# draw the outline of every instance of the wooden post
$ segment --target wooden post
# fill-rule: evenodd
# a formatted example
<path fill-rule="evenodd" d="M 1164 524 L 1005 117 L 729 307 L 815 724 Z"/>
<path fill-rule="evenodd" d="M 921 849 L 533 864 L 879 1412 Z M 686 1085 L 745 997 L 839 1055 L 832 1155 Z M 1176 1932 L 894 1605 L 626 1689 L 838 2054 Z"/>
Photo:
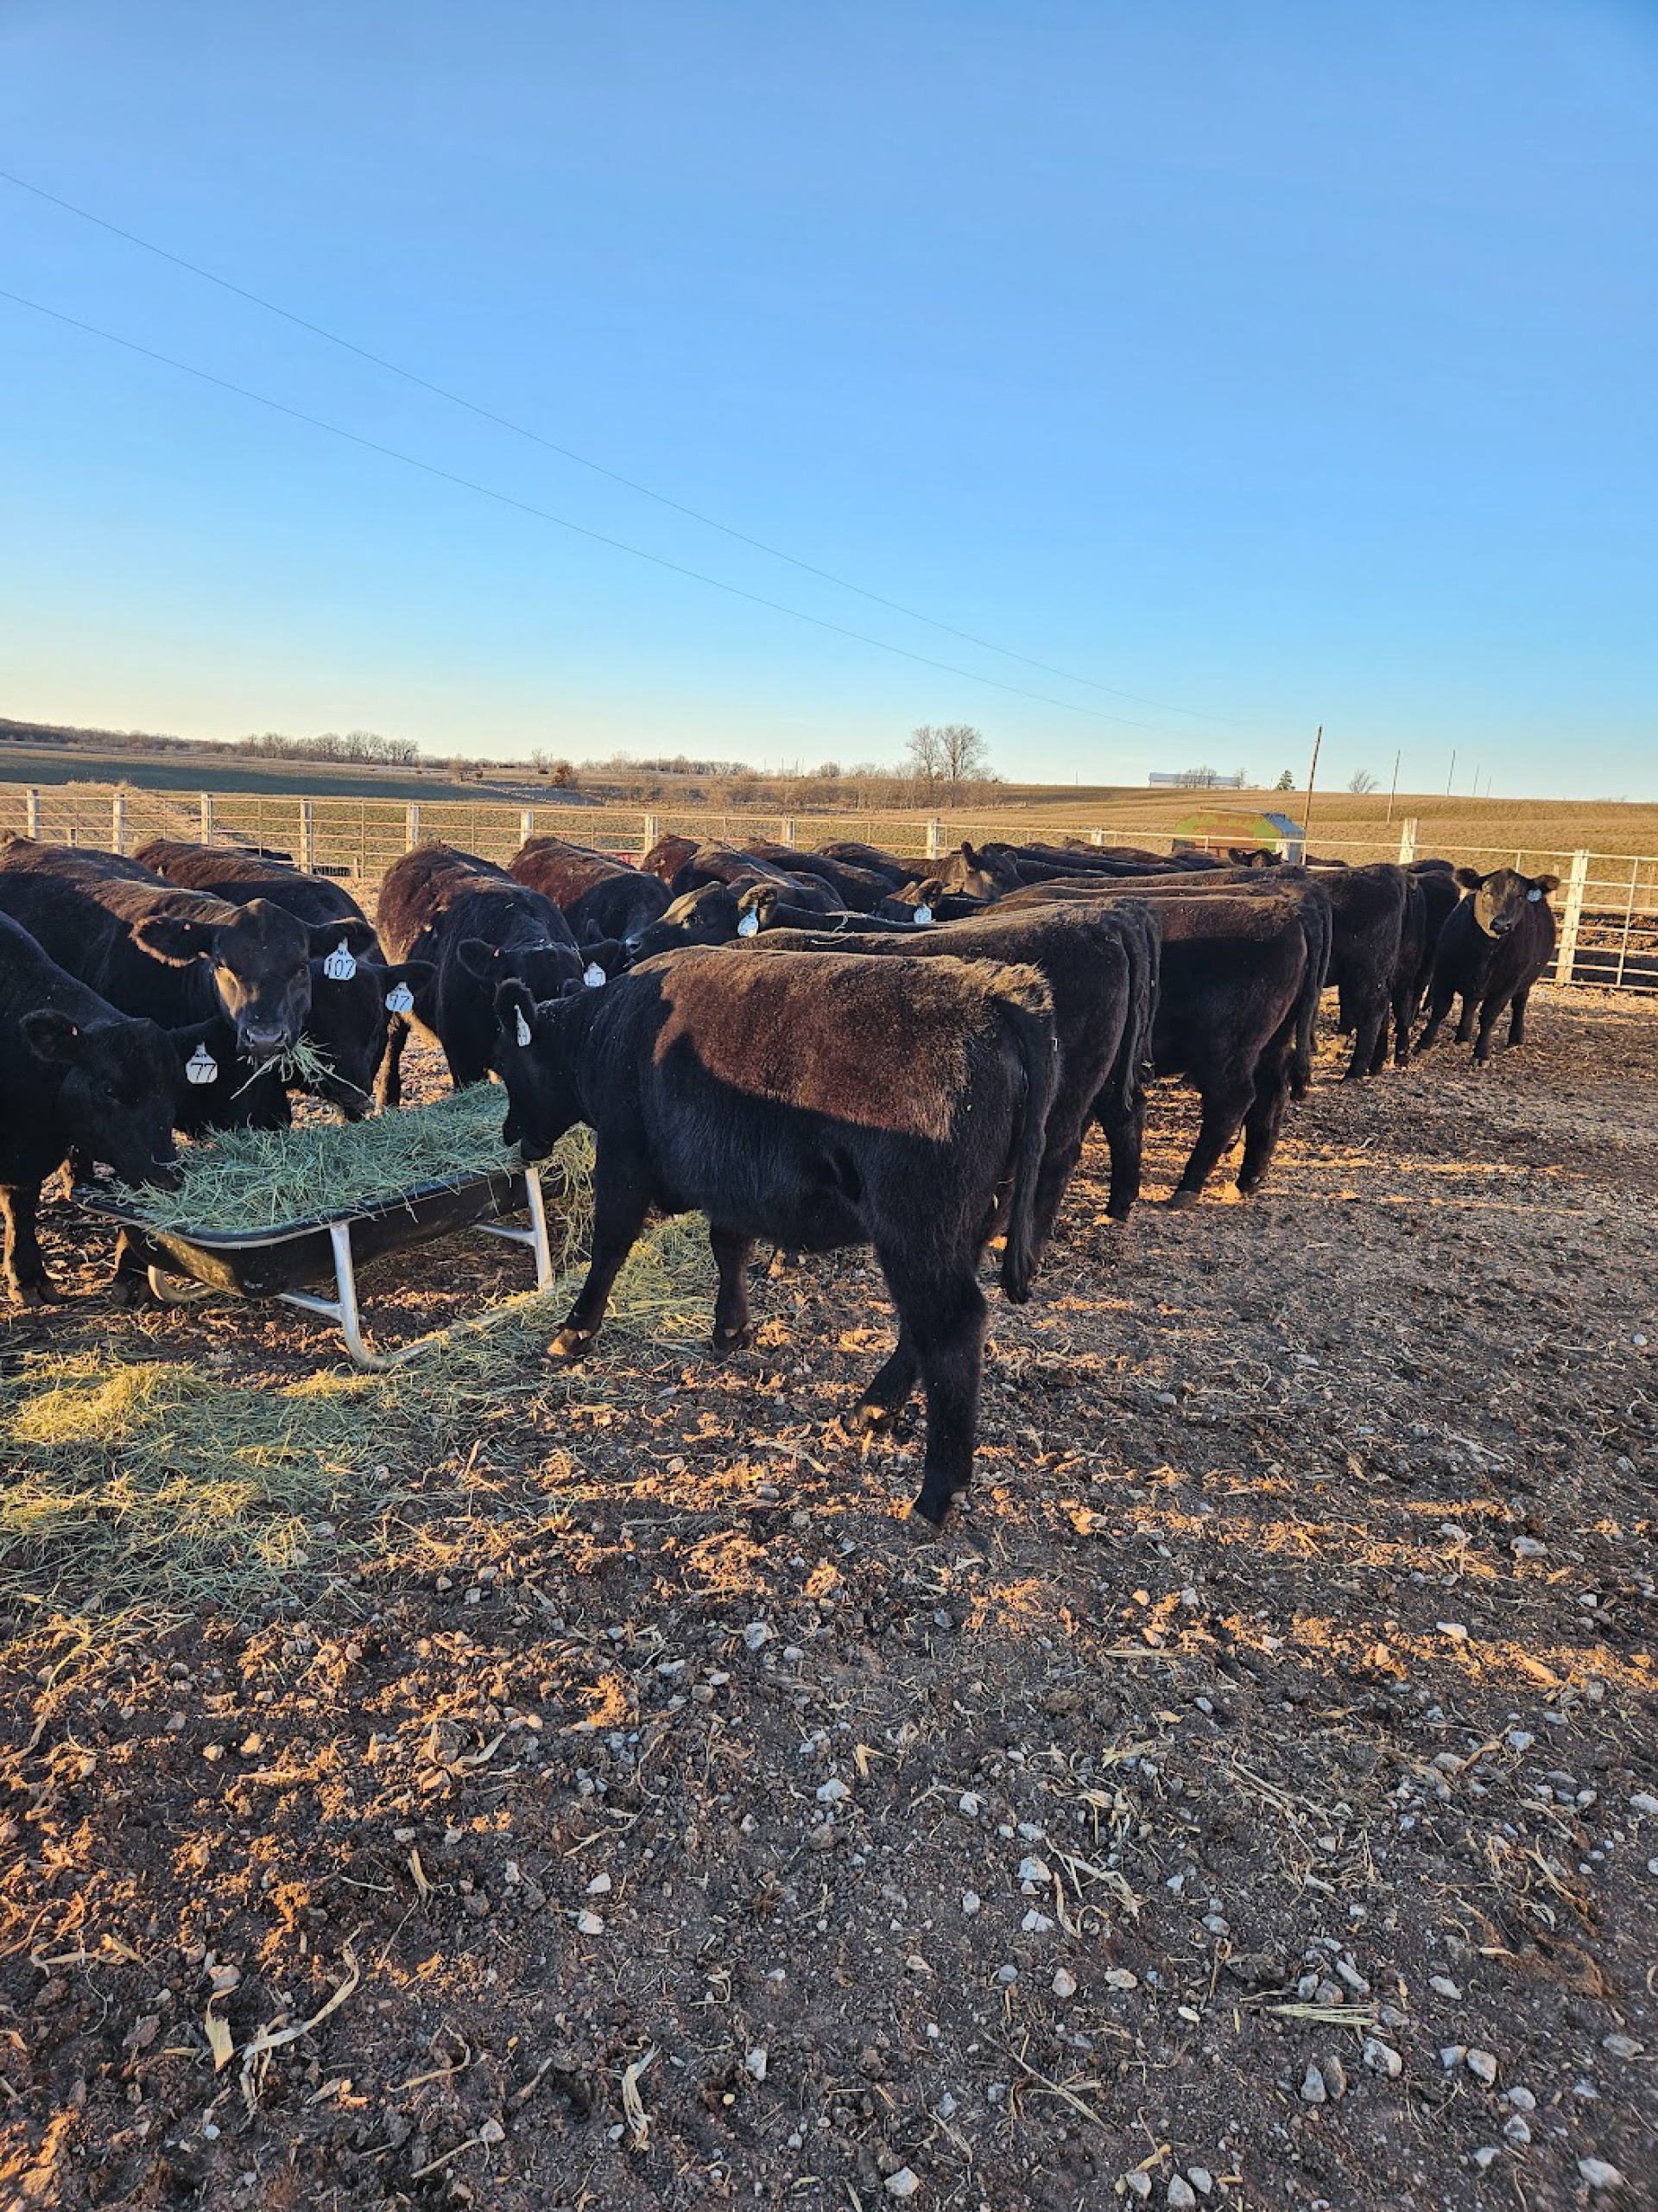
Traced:
<path fill-rule="evenodd" d="M 1402 824 L 1398 865 L 1407 866 L 1416 859 L 1418 848 L 1419 821 L 1417 818 L 1407 818 Z"/>
<path fill-rule="evenodd" d="M 661 833 L 659 817 L 654 814 L 647 812 L 642 818 L 642 840 L 640 856 L 642 860 L 659 840 Z"/>
<path fill-rule="evenodd" d="M 1322 738 L 1322 725 L 1317 728 L 1309 769 L 1306 805 L 1304 810 L 1301 859 L 1305 861 L 1310 858 L 1310 836 L 1316 776 Z"/>
<path fill-rule="evenodd" d="M 199 795 L 199 841 L 209 847 L 214 844 L 216 833 L 214 796 L 212 793 L 205 791 Z"/>
<path fill-rule="evenodd" d="M 940 857 L 943 852 L 944 825 L 941 819 L 935 816 L 929 820 L 927 831 L 926 858 L 935 859 Z"/>
<path fill-rule="evenodd" d="M 1402 751 L 1396 749 L 1385 821 L 1387 824 L 1391 824 L 1392 808 L 1396 798 L 1398 777 Z"/>
<path fill-rule="evenodd" d="M 406 808 L 406 850 L 413 851 L 418 845 L 421 838 L 420 819 L 421 815 L 420 802 L 409 802 Z"/>
<path fill-rule="evenodd" d="M 1590 855 L 1586 849 L 1573 852 L 1567 879 L 1566 902 L 1561 918 L 1554 981 L 1563 986 L 1574 982 L 1574 967 L 1580 927 Z"/>
<path fill-rule="evenodd" d="M 794 817 L 790 816 L 784 819 L 781 826 L 781 843 L 788 847 L 794 847 L 796 841 L 796 822 Z"/>
<path fill-rule="evenodd" d="M 41 795 L 38 787 L 28 787 L 25 793 L 25 826 L 27 836 L 33 840 L 39 840 L 41 834 Z"/>
<path fill-rule="evenodd" d="M 520 844 L 526 844 L 535 836 L 535 808 L 533 805 L 520 808 Z"/>
<path fill-rule="evenodd" d="M 1103 848 L 1105 842 L 1105 834 L 1103 828 L 1096 827 L 1090 833 L 1092 846 L 1097 848 Z"/>
<path fill-rule="evenodd" d="M 307 798 L 300 801 L 299 866 L 306 872 L 313 871 L 315 865 L 314 823 L 313 802 Z"/>
<path fill-rule="evenodd" d="M 127 825 L 127 802 L 125 791 L 117 789 L 113 795 L 111 807 L 111 850 L 118 854 L 124 855 L 126 849 Z"/>

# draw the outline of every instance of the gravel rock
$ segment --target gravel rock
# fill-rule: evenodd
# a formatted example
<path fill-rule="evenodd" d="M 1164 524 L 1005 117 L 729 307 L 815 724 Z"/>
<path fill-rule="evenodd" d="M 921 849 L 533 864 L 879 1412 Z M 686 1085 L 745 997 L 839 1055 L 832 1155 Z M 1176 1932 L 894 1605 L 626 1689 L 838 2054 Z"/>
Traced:
<path fill-rule="evenodd" d="M 1312 2105 L 1322 2104 L 1326 2101 L 1327 2092 L 1322 2075 L 1316 2063 L 1309 2062 L 1299 2093 L 1302 2101 Z"/>
<path fill-rule="evenodd" d="M 1362 2050 L 1363 2062 L 1368 2068 L 1389 2079 L 1397 2078 L 1402 2070 L 1402 2060 L 1400 2054 L 1390 2046 L 1375 2038 L 1365 2038 Z"/>
<path fill-rule="evenodd" d="M 1171 2176 L 1167 2185 L 1167 2202 L 1173 2212 L 1194 2212 L 1197 2202 L 1196 2194 L 1188 2181 L 1178 2173 Z"/>
<path fill-rule="evenodd" d="M 895 2172 L 887 2177 L 884 2185 L 887 2194 L 901 2202 L 912 2196 L 921 2186 L 919 2179 L 907 2165 L 899 2168 Z"/>
<path fill-rule="evenodd" d="M 1468 2070 L 1486 2087 L 1494 2086 L 1498 2069 L 1497 2058 L 1490 2052 L 1473 2047 L 1467 2051 L 1465 2062 Z"/>
<path fill-rule="evenodd" d="M 1053 1993 L 1056 1998 L 1066 2000 L 1074 1995 L 1078 1986 L 1074 1977 L 1062 1966 L 1055 1971 L 1052 1984 Z"/>
<path fill-rule="evenodd" d="M 1586 2157 L 1577 2160 L 1577 2170 L 1580 2177 L 1591 2190 L 1608 2191 L 1625 2186 L 1625 2177 L 1617 2167 L 1597 2157 Z"/>

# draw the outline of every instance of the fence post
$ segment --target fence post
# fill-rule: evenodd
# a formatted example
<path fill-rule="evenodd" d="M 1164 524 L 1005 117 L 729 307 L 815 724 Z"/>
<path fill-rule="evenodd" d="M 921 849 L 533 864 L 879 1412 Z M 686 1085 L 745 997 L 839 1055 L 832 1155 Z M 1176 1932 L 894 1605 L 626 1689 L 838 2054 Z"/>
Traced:
<path fill-rule="evenodd" d="M 520 844 L 527 844 L 535 836 L 535 808 L 533 805 L 520 808 Z"/>
<path fill-rule="evenodd" d="M 1096 848 L 1103 849 L 1105 840 L 1105 834 L 1103 828 L 1096 827 L 1090 833 L 1092 845 Z"/>
<path fill-rule="evenodd" d="M 199 795 L 199 840 L 205 846 L 214 845 L 216 832 L 214 802 L 214 795 L 203 790 Z"/>
<path fill-rule="evenodd" d="M 119 854 L 124 855 L 126 849 L 127 823 L 127 808 L 126 795 L 123 790 L 117 789 L 113 795 L 111 804 L 111 850 Z"/>
<path fill-rule="evenodd" d="M 419 802 L 409 802 L 406 809 L 406 850 L 413 850 L 418 846 L 421 837 L 420 818 L 421 809 Z"/>
<path fill-rule="evenodd" d="M 792 848 L 796 845 L 796 819 L 791 816 L 784 819 L 781 826 L 782 831 L 781 840 L 783 845 Z"/>
<path fill-rule="evenodd" d="M 642 860 L 659 840 L 661 834 L 659 819 L 655 814 L 646 813 L 642 819 L 642 842 L 640 851 L 640 857 Z"/>
<path fill-rule="evenodd" d="M 927 834 L 926 858 L 935 859 L 941 856 L 943 850 L 943 823 L 940 818 L 933 817 L 927 823 Z"/>
<path fill-rule="evenodd" d="M 1418 847 L 1419 818 L 1407 818 L 1402 824 L 1398 865 L 1408 867 L 1417 857 Z"/>
<path fill-rule="evenodd" d="M 25 793 L 25 825 L 27 836 L 33 840 L 39 840 L 41 833 L 41 795 L 38 787 L 28 787 Z"/>
<path fill-rule="evenodd" d="M 313 803 L 309 798 L 300 801 L 300 843 L 299 865 L 303 871 L 313 871 L 315 863 Z"/>
<path fill-rule="evenodd" d="M 1562 914 L 1554 979 L 1559 985 L 1572 985 L 1585 890 L 1590 854 L 1585 849 L 1573 852 L 1567 878 L 1566 903 Z"/>

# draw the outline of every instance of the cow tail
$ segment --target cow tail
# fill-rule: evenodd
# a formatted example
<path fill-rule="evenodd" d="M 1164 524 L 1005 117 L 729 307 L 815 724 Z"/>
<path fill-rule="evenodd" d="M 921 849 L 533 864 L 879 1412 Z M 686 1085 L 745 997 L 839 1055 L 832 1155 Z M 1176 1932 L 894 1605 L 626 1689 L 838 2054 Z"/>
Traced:
<path fill-rule="evenodd" d="M 1024 1074 L 1025 1089 L 1000 1274 L 1003 1295 L 1013 1303 L 1028 1302 L 1037 1259 L 1034 1220 L 1035 1188 L 1046 1142 L 1047 1124 L 1058 1076 L 1058 1055 L 1050 997 L 1039 973 L 1029 969 L 1009 978 L 997 992 L 999 1011 L 1010 1033 Z"/>
<path fill-rule="evenodd" d="M 1153 1070 L 1154 1036 L 1160 984 L 1161 932 L 1149 907 L 1143 907 L 1142 927 L 1125 929 L 1123 941 L 1129 957 L 1130 977 L 1130 1015 L 1121 1045 L 1117 1073 L 1118 1107 L 1125 1116 L 1140 1111 L 1147 1081 Z"/>
<path fill-rule="evenodd" d="M 1294 1049 L 1289 1073 L 1289 1090 L 1291 1098 L 1298 1102 L 1306 1097 L 1311 1083 L 1316 1030 L 1328 967 L 1331 930 L 1326 921 L 1316 935 L 1303 926 L 1307 951 L 1307 965 L 1301 989 Z"/>

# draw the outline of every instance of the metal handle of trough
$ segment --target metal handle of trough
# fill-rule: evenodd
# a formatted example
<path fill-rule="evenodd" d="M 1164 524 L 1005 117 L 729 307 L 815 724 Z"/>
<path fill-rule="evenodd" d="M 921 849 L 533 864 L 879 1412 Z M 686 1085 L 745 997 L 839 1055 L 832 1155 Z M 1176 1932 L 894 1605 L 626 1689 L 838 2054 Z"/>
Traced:
<path fill-rule="evenodd" d="M 458 1335 L 484 1331 L 511 1311 L 508 1305 L 491 1309 L 423 1335 L 390 1352 L 373 1351 L 363 1334 L 348 1220 L 328 1224 L 338 1295 L 332 1299 L 297 1290 L 277 1293 L 279 1302 L 332 1321 L 339 1328 L 352 1364 L 370 1372 L 392 1370 Z M 528 1246 L 534 1254 L 536 1291 L 544 1293 L 552 1286 L 554 1273 L 543 1192 L 538 1167 L 531 1163 L 523 1169 L 530 1227 L 522 1229 L 490 1222 L 477 1224 L 492 1235 Z M 186 1292 L 171 1288 L 163 1271 L 153 1266 L 149 1271 L 152 1290 L 165 1304 L 187 1304 L 212 1293 L 205 1286 Z"/>

